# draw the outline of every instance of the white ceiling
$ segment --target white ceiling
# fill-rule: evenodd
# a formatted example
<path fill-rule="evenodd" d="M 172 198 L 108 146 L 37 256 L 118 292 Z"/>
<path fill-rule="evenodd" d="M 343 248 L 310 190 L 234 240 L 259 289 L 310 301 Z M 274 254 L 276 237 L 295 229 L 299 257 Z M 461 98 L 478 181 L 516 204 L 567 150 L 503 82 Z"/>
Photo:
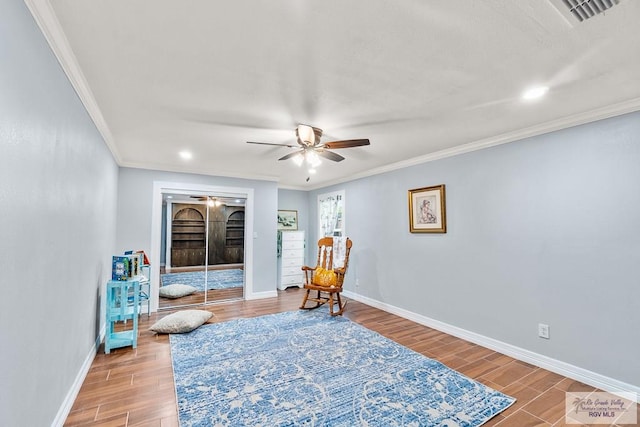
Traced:
<path fill-rule="evenodd" d="M 107 0 L 25 0 L 120 166 L 276 180 L 280 187 L 308 189 L 517 139 L 640 109 L 640 0 L 623 0 L 609 11 L 581 23 L 566 17 L 548 0 L 315 1 Z M 307 171 L 290 161 L 276 160 L 293 149 L 245 144 L 249 141 L 293 143 L 298 122 L 324 129 L 323 140 L 369 138 L 371 146 L 336 150 L 347 159 L 337 164 L 326 159 L 307 183 Z M 535 103 L 520 100 L 521 91 L 537 83 L 551 87 L 547 96 Z M 177 154 L 184 149 L 193 152 L 193 159 L 185 162 Z"/>

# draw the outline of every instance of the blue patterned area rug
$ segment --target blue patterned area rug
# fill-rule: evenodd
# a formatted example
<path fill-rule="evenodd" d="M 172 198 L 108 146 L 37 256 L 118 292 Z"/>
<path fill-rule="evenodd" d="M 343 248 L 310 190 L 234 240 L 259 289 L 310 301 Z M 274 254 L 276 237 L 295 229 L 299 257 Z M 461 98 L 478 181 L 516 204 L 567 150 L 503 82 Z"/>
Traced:
<path fill-rule="evenodd" d="M 361 326 L 343 317 L 332 317 L 321 311 L 297 311 L 205 325 L 188 334 L 171 335 L 170 340 L 180 426 L 385 426 L 479 426 L 511 405 L 515 400 Z"/>
<path fill-rule="evenodd" d="M 207 275 L 208 289 L 224 289 L 238 287 L 243 287 L 243 269 L 226 269 L 224 270 L 210 270 Z M 200 291 L 204 291 L 204 285 L 205 275 L 203 270 L 196 272 L 167 273 L 160 276 L 162 286 L 179 283 L 189 285 L 195 287 Z"/>

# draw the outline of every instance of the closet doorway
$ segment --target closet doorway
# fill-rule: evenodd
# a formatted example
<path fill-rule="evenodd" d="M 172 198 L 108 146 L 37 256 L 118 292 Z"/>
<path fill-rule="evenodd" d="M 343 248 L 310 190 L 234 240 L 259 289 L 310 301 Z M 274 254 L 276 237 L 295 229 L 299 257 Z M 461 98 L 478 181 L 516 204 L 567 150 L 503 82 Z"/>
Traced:
<path fill-rule="evenodd" d="M 222 301 L 245 298 L 250 285 L 251 256 L 247 257 L 253 241 L 246 236 L 252 236 L 251 226 L 253 190 L 246 189 L 194 186 L 172 183 L 154 183 L 154 212 L 152 223 L 152 310 L 204 305 Z"/>

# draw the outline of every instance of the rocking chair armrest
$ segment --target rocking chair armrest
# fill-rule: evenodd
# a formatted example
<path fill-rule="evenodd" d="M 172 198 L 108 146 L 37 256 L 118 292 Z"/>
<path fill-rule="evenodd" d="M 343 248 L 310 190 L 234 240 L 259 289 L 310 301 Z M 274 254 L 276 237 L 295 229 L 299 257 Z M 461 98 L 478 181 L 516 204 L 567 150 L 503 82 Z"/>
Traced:
<path fill-rule="evenodd" d="M 341 289 L 342 288 L 345 275 L 346 271 L 346 268 L 342 267 L 344 268 L 339 268 L 332 270 L 335 272 L 336 276 L 336 287 L 340 288 Z"/>
<path fill-rule="evenodd" d="M 302 266 L 301 269 L 303 271 L 304 277 L 304 285 L 311 285 L 312 283 L 314 273 L 317 267 Z"/>

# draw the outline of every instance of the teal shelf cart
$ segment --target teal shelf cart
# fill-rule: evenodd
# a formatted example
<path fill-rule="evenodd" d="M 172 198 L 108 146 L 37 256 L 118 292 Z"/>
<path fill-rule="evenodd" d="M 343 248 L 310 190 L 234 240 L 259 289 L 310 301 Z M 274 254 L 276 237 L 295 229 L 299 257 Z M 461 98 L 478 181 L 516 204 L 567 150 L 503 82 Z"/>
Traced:
<path fill-rule="evenodd" d="M 137 347 L 138 324 L 138 319 L 140 303 L 140 281 L 133 279 L 132 280 L 120 281 L 112 280 L 107 283 L 105 353 L 109 354 L 112 349 L 128 346 Z M 124 325 L 116 331 L 116 325 L 120 322 Z M 129 319 L 131 322 L 131 327 L 127 329 Z"/>

